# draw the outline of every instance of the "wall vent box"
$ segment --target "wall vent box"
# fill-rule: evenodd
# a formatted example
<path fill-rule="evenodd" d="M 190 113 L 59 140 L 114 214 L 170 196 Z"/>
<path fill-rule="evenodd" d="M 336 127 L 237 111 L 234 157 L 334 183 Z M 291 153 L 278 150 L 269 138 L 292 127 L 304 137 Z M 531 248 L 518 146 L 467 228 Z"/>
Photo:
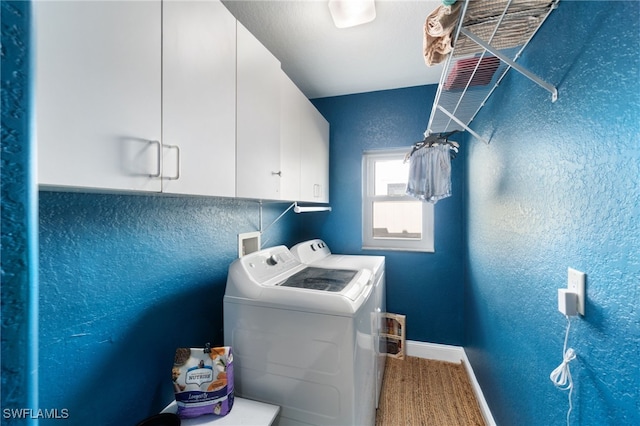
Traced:
<path fill-rule="evenodd" d="M 238 258 L 243 256 L 254 252 L 260 250 L 261 244 L 261 235 L 259 231 L 254 231 L 256 232 L 251 232 L 238 234 Z"/>

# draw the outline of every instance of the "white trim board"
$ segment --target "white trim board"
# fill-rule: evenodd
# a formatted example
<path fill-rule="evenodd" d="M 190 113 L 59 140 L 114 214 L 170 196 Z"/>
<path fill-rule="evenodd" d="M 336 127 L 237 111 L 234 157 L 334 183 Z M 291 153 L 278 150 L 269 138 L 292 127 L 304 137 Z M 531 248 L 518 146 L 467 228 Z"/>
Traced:
<path fill-rule="evenodd" d="M 406 345 L 406 355 L 420 358 L 457 363 L 463 362 L 468 373 L 483 416 L 488 426 L 496 426 L 496 424 L 468 359 L 463 347 L 414 341 L 407 340 Z"/>

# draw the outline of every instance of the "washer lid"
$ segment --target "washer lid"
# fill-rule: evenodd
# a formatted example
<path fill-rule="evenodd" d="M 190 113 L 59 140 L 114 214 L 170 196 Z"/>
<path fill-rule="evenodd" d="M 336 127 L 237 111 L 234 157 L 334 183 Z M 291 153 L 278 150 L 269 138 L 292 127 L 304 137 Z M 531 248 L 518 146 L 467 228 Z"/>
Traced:
<path fill-rule="evenodd" d="M 300 263 L 285 246 L 278 246 L 252 253 L 235 260 L 230 266 L 224 298 L 226 303 L 238 303 L 265 307 L 344 316 L 353 316 L 369 298 L 372 292 L 373 275 L 370 270 L 359 266 L 338 268 L 310 266 Z M 297 284 L 293 286 L 281 285 L 291 277 L 310 268 L 314 270 L 318 269 L 316 276 L 303 274 L 307 279 L 306 284 Z M 323 277 L 331 284 L 323 283 L 324 287 L 318 288 L 317 277 Z M 338 289 L 342 285 L 336 283 L 336 276 L 338 282 L 343 281 L 344 285 Z"/>
<path fill-rule="evenodd" d="M 284 281 L 278 284 L 280 286 L 301 288 L 321 291 L 338 292 L 342 291 L 353 279 L 359 271 L 355 270 L 331 269 L 312 267 L 308 267 L 291 276 Z"/>

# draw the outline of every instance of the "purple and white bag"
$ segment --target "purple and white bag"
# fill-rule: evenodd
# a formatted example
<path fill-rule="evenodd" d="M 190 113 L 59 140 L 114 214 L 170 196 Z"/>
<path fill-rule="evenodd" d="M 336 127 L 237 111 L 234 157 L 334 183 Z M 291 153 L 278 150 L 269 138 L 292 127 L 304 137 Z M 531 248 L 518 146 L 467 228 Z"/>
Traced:
<path fill-rule="evenodd" d="M 208 414 L 223 416 L 229 413 L 232 408 L 234 400 L 233 361 L 231 347 L 208 348 L 180 348 L 176 350 L 172 376 L 176 402 L 178 407 L 177 415 L 183 418 L 190 418 Z"/>

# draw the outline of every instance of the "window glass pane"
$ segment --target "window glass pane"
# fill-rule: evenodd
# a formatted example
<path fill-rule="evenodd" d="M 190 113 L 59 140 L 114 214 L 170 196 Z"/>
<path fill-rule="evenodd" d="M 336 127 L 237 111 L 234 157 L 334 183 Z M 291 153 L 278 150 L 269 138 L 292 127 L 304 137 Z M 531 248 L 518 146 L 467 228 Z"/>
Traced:
<path fill-rule="evenodd" d="M 400 195 L 405 195 L 409 171 L 409 163 L 405 163 L 401 158 L 397 160 L 383 160 L 375 162 L 374 175 L 374 196 Z"/>
<path fill-rule="evenodd" d="M 394 148 L 396 149 L 370 151 L 363 154 L 362 221 L 362 249 L 383 250 L 397 250 L 423 252 L 434 252 L 433 228 L 434 224 L 434 211 L 433 204 L 419 201 L 406 195 L 406 188 L 409 172 L 409 164 L 403 162 L 407 152 L 405 148 Z"/>
<path fill-rule="evenodd" d="M 401 202 L 381 201 L 373 201 L 373 236 L 376 240 L 380 238 L 391 239 L 420 240 L 422 237 L 422 206 L 420 201 Z"/>

